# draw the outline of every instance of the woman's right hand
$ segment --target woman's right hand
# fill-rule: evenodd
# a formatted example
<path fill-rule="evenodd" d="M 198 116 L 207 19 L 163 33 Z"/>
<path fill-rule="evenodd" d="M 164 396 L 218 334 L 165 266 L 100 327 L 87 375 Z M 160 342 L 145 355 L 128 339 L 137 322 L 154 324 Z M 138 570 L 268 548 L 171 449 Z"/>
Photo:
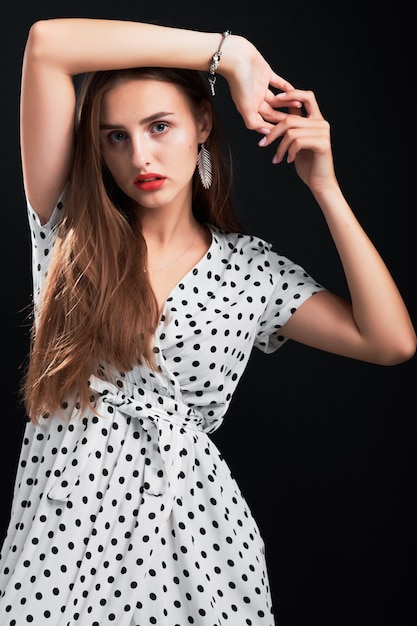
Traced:
<path fill-rule="evenodd" d="M 284 91 L 295 89 L 291 83 L 273 71 L 268 63 L 252 43 L 243 37 L 236 35 L 230 35 L 224 43 L 222 50 L 222 56 L 217 71 L 227 80 L 232 99 L 245 124 L 248 129 L 263 132 L 270 130 L 277 123 L 283 120 L 286 114 L 277 108 L 283 106 L 282 100 L 277 99 L 273 89 Z M 286 102 L 286 106 L 300 107 L 301 103 L 295 101 L 290 103 Z"/>

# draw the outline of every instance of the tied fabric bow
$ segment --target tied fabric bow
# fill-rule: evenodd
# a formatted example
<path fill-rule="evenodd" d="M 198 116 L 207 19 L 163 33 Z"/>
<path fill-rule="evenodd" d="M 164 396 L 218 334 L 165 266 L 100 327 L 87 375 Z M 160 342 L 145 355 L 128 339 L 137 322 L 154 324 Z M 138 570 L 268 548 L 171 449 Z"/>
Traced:
<path fill-rule="evenodd" d="M 116 411 L 131 422 L 139 440 L 133 438 L 125 444 L 137 454 L 139 444 L 141 450 L 140 459 L 140 466 L 134 469 L 142 472 L 142 485 L 144 493 L 155 496 L 163 496 L 165 501 L 164 517 L 168 518 L 175 498 L 181 495 L 189 469 L 194 461 L 193 447 L 196 433 L 205 431 L 203 415 L 193 408 L 188 407 L 184 402 L 128 383 L 129 390 L 119 389 L 114 385 L 95 376 L 91 376 L 89 380 L 91 390 L 98 394 L 95 406 L 97 415 L 91 412 L 84 418 L 75 417 L 72 423 L 71 446 L 64 440 L 60 450 L 52 473 L 53 481 L 48 493 L 49 500 L 68 501 L 73 490 L 79 483 L 81 475 L 87 471 L 87 467 L 102 446 L 100 439 L 104 428 L 111 429 Z"/>

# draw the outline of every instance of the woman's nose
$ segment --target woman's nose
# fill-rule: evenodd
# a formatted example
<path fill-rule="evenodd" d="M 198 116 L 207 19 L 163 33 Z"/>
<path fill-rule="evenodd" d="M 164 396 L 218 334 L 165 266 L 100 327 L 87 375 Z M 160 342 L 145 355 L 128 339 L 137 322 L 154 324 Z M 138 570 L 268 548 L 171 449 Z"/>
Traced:
<path fill-rule="evenodd" d="M 132 162 L 133 166 L 139 169 L 143 167 L 151 162 L 151 158 L 150 149 L 149 143 L 144 136 L 132 138 Z"/>

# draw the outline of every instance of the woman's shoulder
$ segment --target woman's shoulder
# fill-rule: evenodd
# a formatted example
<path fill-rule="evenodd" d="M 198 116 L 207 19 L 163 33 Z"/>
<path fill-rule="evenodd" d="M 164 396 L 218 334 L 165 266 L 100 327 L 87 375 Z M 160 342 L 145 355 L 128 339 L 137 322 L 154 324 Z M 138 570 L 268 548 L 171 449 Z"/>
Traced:
<path fill-rule="evenodd" d="M 49 232 L 53 232 L 62 219 L 65 200 L 65 190 L 59 197 L 53 209 L 50 217 L 47 222 L 42 222 L 39 216 L 33 207 L 26 193 L 25 193 L 27 212 L 28 214 L 29 224 L 33 233 L 43 233 L 44 235 Z"/>
<path fill-rule="evenodd" d="M 274 284 L 283 281 L 287 283 L 302 284 L 314 284 L 314 288 L 323 288 L 309 273 L 303 266 L 278 250 L 276 244 L 255 234 L 226 232 L 219 229 L 212 229 L 214 239 L 218 242 L 218 246 L 222 253 L 222 262 L 229 267 L 233 267 L 237 270 L 243 271 L 243 276 L 247 277 L 251 276 Z"/>
<path fill-rule="evenodd" d="M 221 244 L 222 243 L 230 248 L 235 247 L 241 249 L 252 249 L 255 251 L 263 251 L 272 249 L 272 243 L 255 234 L 244 232 L 233 232 L 222 229 L 216 226 L 210 226 L 211 231 Z"/>
<path fill-rule="evenodd" d="M 217 227 L 211 226 L 212 235 L 219 247 L 226 252 L 229 251 L 229 254 L 233 254 L 244 257 L 248 260 L 254 260 L 261 257 L 280 256 L 273 248 L 273 244 L 260 236 L 245 232 L 230 232 Z"/>

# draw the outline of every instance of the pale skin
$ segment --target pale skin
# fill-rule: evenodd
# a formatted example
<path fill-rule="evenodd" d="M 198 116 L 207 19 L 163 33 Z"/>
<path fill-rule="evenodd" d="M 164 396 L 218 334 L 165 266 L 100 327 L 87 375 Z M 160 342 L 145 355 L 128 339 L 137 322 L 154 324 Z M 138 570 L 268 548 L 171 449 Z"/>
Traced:
<path fill-rule="evenodd" d="M 382 365 L 391 365 L 411 359 L 416 349 L 416 335 L 404 302 L 384 262 L 357 220 L 343 195 L 335 175 L 328 122 L 323 118 L 313 92 L 298 89 L 274 72 L 256 48 L 242 37 L 230 35 L 225 42 L 218 71 L 227 80 L 232 98 L 247 128 L 261 132 L 260 149 L 278 141 L 274 159 L 275 167 L 294 167 L 302 181 L 308 186 L 324 216 L 341 260 L 350 294 L 350 303 L 329 292 L 321 292 L 308 299 L 280 330 L 280 334 L 310 346 L 347 357 Z M 138 23 L 84 19 L 59 19 L 37 23 L 32 27 L 25 52 L 22 77 L 21 134 L 23 176 L 28 196 L 41 221 L 47 222 L 68 177 L 72 161 L 75 99 L 72 76 L 88 71 L 150 65 L 207 70 L 212 56 L 220 44 L 221 35 Z M 191 181 L 199 145 L 210 134 L 211 120 L 206 110 L 194 117 L 182 93 L 173 85 L 142 79 L 120 85 L 106 96 L 102 121 L 101 140 L 106 162 L 118 185 L 138 202 L 142 215 L 143 232 L 148 248 L 148 268 L 157 268 L 182 255 L 175 264 L 149 277 L 161 309 L 171 290 L 205 253 L 210 243 L 210 232 L 194 220 L 191 203 Z M 161 189 L 150 192 L 137 189 L 132 182 L 138 175 L 150 172 L 164 176 L 166 181 Z M 300 102 L 306 112 L 301 115 Z"/>

